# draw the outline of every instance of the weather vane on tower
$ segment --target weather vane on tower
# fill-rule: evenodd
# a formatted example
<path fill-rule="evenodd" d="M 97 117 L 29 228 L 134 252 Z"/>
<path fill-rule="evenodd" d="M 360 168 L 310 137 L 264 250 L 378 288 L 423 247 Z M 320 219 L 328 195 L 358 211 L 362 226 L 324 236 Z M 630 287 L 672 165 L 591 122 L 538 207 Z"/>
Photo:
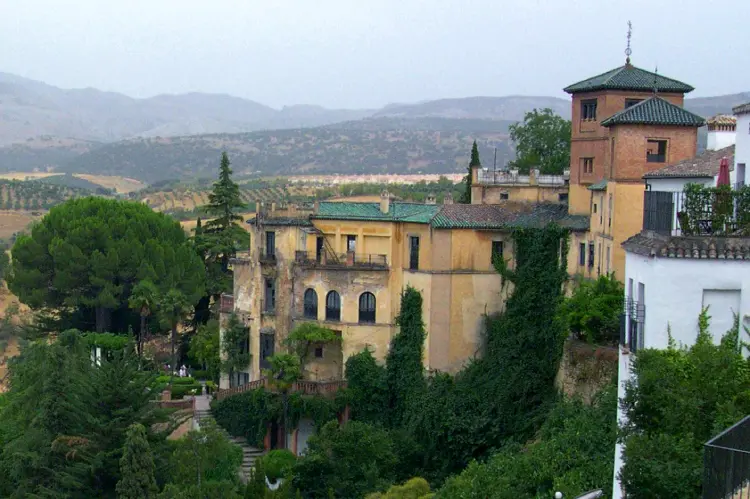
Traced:
<path fill-rule="evenodd" d="M 626 59 L 626 64 L 630 65 L 630 56 L 632 53 L 631 47 L 632 25 L 631 21 L 628 21 L 627 42 L 627 46 L 625 51 Z"/>

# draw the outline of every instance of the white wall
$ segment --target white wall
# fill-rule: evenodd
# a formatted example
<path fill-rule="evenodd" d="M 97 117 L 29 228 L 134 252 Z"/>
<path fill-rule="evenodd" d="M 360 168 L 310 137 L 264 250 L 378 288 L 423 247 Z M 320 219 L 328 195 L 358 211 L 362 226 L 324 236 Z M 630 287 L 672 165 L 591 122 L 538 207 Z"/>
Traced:
<path fill-rule="evenodd" d="M 716 186 L 716 178 L 696 178 L 674 177 L 666 177 L 664 178 L 648 178 L 647 183 L 652 191 L 675 192 L 682 192 L 687 184 L 691 183 L 706 186 Z"/>
<path fill-rule="evenodd" d="M 714 130 L 712 131 L 708 131 L 707 136 L 707 150 L 718 150 L 735 144 L 735 131 L 720 131 Z"/>
<path fill-rule="evenodd" d="M 742 163 L 746 164 L 745 179 L 737 179 L 737 181 L 744 181 L 746 185 L 750 185 L 750 172 L 747 171 L 750 169 L 750 112 L 742 115 L 737 115 L 736 141 L 735 152 L 735 172 L 737 169 L 737 164 Z"/>
<path fill-rule="evenodd" d="M 625 394 L 625 389 L 630 373 L 630 355 L 624 354 L 621 346 L 620 350 L 618 370 L 618 400 L 624 399 Z M 622 444 L 618 442 L 615 449 L 614 463 L 614 471 L 612 499 L 621 499 L 623 495 L 618 477 L 619 472 L 623 464 L 622 453 L 624 449 Z M 625 416 L 618 402 L 617 415 L 618 426 L 622 426 L 626 421 Z"/>
<path fill-rule="evenodd" d="M 690 345 L 694 343 L 697 333 L 697 320 L 704 302 L 712 304 L 708 314 L 718 317 L 710 326 L 716 343 L 727 330 L 725 317 L 732 312 L 738 313 L 743 325 L 750 326 L 750 261 L 740 260 L 700 259 L 645 257 L 626 251 L 625 286 L 629 288 L 629 279 L 633 279 L 635 290 L 640 282 L 645 285 L 644 347 L 649 348 L 666 348 L 668 341 L 667 329 L 671 326 L 672 337 L 681 344 Z M 717 291 L 724 291 L 725 298 L 717 298 Z M 729 310 L 735 306 L 739 299 L 739 310 Z"/>

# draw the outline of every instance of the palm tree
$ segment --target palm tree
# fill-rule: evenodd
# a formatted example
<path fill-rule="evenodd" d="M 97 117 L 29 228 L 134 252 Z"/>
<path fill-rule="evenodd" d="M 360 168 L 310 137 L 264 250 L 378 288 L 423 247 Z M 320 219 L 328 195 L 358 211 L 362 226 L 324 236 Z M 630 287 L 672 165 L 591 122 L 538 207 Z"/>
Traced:
<path fill-rule="evenodd" d="M 171 352 L 172 362 L 170 372 L 170 387 L 171 389 L 173 375 L 177 364 L 176 351 L 176 347 L 177 327 L 188 312 L 190 308 L 190 304 L 186 296 L 181 292 L 175 289 L 171 289 L 164 295 L 159 302 L 159 306 L 162 317 L 162 321 L 170 326 L 171 330 Z"/>
<path fill-rule="evenodd" d="M 156 306 L 158 291 L 155 285 L 149 280 L 142 280 L 133 289 L 128 303 L 131 309 L 139 312 L 140 316 L 140 329 L 137 341 L 137 351 L 139 358 L 142 356 L 142 343 L 144 340 L 146 332 L 146 318 L 152 313 Z"/>

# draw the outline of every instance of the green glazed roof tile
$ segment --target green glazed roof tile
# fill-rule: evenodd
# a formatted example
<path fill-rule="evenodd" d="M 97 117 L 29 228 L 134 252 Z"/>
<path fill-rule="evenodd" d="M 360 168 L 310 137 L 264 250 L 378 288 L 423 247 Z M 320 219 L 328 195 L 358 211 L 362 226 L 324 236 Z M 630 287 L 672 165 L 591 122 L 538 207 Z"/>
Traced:
<path fill-rule="evenodd" d="M 640 102 L 609 117 L 601 122 L 601 126 L 610 126 L 624 124 L 636 124 L 657 125 L 678 126 L 701 127 L 706 121 L 701 117 L 667 101 L 657 96 L 655 96 Z"/>
<path fill-rule="evenodd" d="M 688 93 L 695 89 L 691 85 L 669 78 L 628 64 L 601 74 L 573 84 L 566 87 L 564 91 L 571 94 L 601 90 L 653 91 L 655 89 L 659 92 Z"/>

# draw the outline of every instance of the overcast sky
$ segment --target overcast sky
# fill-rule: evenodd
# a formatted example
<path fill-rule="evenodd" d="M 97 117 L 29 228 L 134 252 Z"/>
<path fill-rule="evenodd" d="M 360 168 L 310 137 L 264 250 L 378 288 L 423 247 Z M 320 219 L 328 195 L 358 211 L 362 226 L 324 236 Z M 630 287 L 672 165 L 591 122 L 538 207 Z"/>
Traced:
<path fill-rule="evenodd" d="M 67 88 L 93 87 L 138 97 L 194 91 L 233 94 L 276 107 L 292 104 L 313 104 L 344 108 L 379 107 L 388 103 L 468 96 L 537 95 L 564 96 L 561 87 L 623 64 L 627 20 L 633 20 L 632 63 L 684 81 L 696 87 L 693 97 L 750 91 L 750 0 L 639 0 L 517 1 L 481 0 L 0 0 L 0 70 Z"/>

